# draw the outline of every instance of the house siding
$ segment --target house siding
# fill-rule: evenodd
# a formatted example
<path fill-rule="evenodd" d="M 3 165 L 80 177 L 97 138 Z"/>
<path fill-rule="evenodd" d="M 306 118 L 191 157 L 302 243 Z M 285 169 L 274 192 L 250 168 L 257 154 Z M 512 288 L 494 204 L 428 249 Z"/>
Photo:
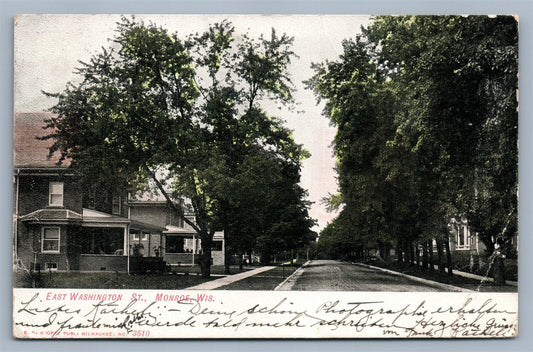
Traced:
<path fill-rule="evenodd" d="M 109 255 L 102 255 L 84 254 L 80 256 L 80 269 L 78 270 L 85 271 L 126 271 L 127 265 L 127 256 Z"/>
<path fill-rule="evenodd" d="M 213 266 L 214 265 L 224 265 L 224 252 L 222 251 L 212 251 Z"/>
<path fill-rule="evenodd" d="M 48 226 L 34 225 L 28 225 L 20 224 L 19 227 L 18 246 L 19 258 L 26 265 L 31 266 L 26 269 L 32 269 L 37 268 L 36 263 L 41 270 L 45 270 L 45 263 L 57 263 L 57 270 L 72 270 L 72 256 L 68 253 L 69 234 L 70 236 L 69 230 L 73 227 L 62 225 L 50 225 L 51 227 L 60 227 L 60 244 L 58 253 L 52 253 L 42 252 L 41 244 L 42 238 L 41 240 L 42 229 Z"/>
<path fill-rule="evenodd" d="M 57 271 L 76 270 L 78 265 L 75 250 L 73 246 L 73 238 L 79 231 L 79 226 L 38 224 L 28 224 L 17 219 L 16 229 L 17 233 L 17 258 L 29 269 L 35 268 L 37 263 L 41 270 L 45 269 L 46 263 L 57 263 Z M 17 174 L 18 188 L 17 207 L 16 212 L 20 217 L 38 210 L 49 208 L 49 182 L 63 182 L 63 206 L 58 208 L 68 209 L 78 213 L 82 213 L 82 208 L 79 183 L 71 176 L 27 175 Z M 43 253 L 41 246 L 42 229 L 49 226 L 60 228 L 60 244 L 59 253 Z"/>
<path fill-rule="evenodd" d="M 170 210 L 165 206 L 130 206 L 130 217 L 131 219 L 157 226 L 164 227 L 168 225 L 167 220 L 168 219 Z"/>

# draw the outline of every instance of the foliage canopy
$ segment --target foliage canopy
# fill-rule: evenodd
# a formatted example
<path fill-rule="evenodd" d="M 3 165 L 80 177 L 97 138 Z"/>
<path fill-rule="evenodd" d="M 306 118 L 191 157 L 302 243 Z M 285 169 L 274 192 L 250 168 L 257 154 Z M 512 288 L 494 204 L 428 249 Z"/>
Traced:
<path fill-rule="evenodd" d="M 323 245 L 328 247 L 333 237 L 352 238 L 362 249 L 396 245 L 398 250 L 410 255 L 413 242 L 426 243 L 434 238 L 448 240 L 450 218 L 467 218 L 473 231 L 477 231 L 491 253 L 497 237 L 510 242 L 517 232 L 517 177 L 518 153 L 517 146 L 518 30 L 516 20 L 511 16 L 380 16 L 354 40 L 345 40 L 344 51 L 338 61 L 315 64 L 315 76 L 307 83 L 319 97 L 326 100 L 325 113 L 338 128 L 335 143 L 341 193 L 331 200 L 338 206 L 340 197 L 344 204 L 341 214 L 326 230 Z"/>
<path fill-rule="evenodd" d="M 81 83 L 69 83 L 64 92 L 49 95 L 59 100 L 51 110 L 56 115 L 48 121 L 48 127 L 55 129 L 48 137 L 55 140 L 50 152 L 60 151 L 63 158 L 72 158 L 72 165 L 88 183 L 116 192 L 135 192 L 145 189 L 148 180 L 154 182 L 176 212 L 181 210 L 172 203 L 178 197 L 189 199 L 196 221 L 184 220 L 198 232 L 202 242 L 202 274 L 209 275 L 212 237 L 216 230 L 223 229 L 231 236 L 241 236 L 228 241 L 235 244 L 241 240 L 249 244 L 247 249 L 256 247 L 256 236 L 267 236 L 269 242 L 275 233 L 283 239 L 277 241 L 278 251 L 300 242 L 287 237 L 305 238 L 312 223 L 307 212 L 306 193 L 298 186 L 301 160 L 309 154 L 294 141 L 291 133 L 279 118 L 268 115 L 260 106 L 264 98 L 284 104 L 292 103 L 292 85 L 287 68 L 295 54 L 291 50 L 292 38 L 272 32 L 270 37 L 251 38 L 245 35 L 236 40 L 233 26 L 227 21 L 211 25 L 205 33 L 193 34 L 183 38 L 160 27 L 122 17 L 110 48 L 105 48 L 88 62 L 82 62 L 76 72 Z M 276 226 L 295 230 L 278 233 Z M 265 207 L 274 207 L 274 199 L 276 211 L 265 211 Z"/>

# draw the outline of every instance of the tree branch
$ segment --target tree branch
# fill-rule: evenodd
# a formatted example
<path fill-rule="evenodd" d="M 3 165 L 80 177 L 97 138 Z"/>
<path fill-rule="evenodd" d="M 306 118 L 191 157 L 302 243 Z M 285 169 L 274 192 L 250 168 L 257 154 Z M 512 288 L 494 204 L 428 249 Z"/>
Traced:
<path fill-rule="evenodd" d="M 174 202 L 172 200 L 164 188 L 162 184 L 157 178 L 155 172 L 154 172 L 145 164 L 144 166 L 149 173 L 151 177 L 162 194 L 165 198 L 167 202 L 167 203 L 171 208 L 174 211 L 178 214 L 183 217 L 184 221 L 188 224 L 200 235 L 201 231 L 195 223 L 185 217 L 184 213 L 180 206 L 179 209 Z"/>

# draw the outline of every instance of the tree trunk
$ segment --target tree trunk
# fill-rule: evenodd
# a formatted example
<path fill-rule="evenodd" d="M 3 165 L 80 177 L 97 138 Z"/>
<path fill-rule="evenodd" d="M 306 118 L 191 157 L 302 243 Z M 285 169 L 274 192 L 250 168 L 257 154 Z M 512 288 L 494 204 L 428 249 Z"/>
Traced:
<path fill-rule="evenodd" d="M 409 240 L 408 244 L 411 255 L 409 256 L 411 257 L 410 262 L 411 265 L 415 265 L 416 257 L 416 248 L 415 243 L 411 240 Z"/>
<path fill-rule="evenodd" d="M 442 276 L 446 275 L 445 274 L 444 255 L 443 248 L 442 238 L 437 238 L 436 240 L 438 256 L 438 270 L 440 275 Z"/>
<path fill-rule="evenodd" d="M 243 271 L 243 251 L 241 250 L 239 250 L 239 270 L 242 271 Z"/>
<path fill-rule="evenodd" d="M 200 255 L 199 259 L 202 277 L 210 277 L 211 257 L 211 249 L 206 249 L 208 250 L 202 250 L 202 252 Z"/>
<path fill-rule="evenodd" d="M 450 248 L 449 240 L 448 236 L 447 236 L 444 241 L 446 252 L 446 261 L 448 273 L 448 276 L 452 276 L 453 274 L 453 267 L 452 256 Z"/>
<path fill-rule="evenodd" d="M 424 241 L 421 243 L 422 247 L 422 267 L 425 272 L 428 268 L 428 246 L 427 241 Z"/>
<path fill-rule="evenodd" d="M 225 233 L 224 260 L 224 264 L 225 268 L 224 270 L 226 275 L 230 275 L 230 264 L 231 266 L 230 257 L 230 249 L 231 249 L 228 243 L 229 242 L 228 239 L 227 233 Z"/>
<path fill-rule="evenodd" d="M 429 270 L 431 273 L 434 269 L 434 261 L 433 248 L 433 244 L 431 239 L 427 241 L 427 247 L 429 260 L 428 264 L 429 268 Z"/>
<path fill-rule="evenodd" d="M 414 246 L 416 262 L 417 266 L 420 266 L 420 251 L 418 242 L 417 242 L 413 244 L 415 245 Z"/>
<path fill-rule="evenodd" d="M 504 261 L 503 257 L 500 255 L 496 255 L 496 256 L 492 265 L 494 284 L 494 285 L 498 286 L 502 286 L 505 285 L 505 278 Z"/>
<path fill-rule="evenodd" d="M 397 260 L 399 262 L 403 262 L 404 258 L 403 259 L 403 254 L 401 246 L 401 243 L 399 239 L 396 246 L 396 250 Z"/>
<path fill-rule="evenodd" d="M 211 260 L 212 248 L 212 236 L 207 235 L 201 236 L 201 241 L 202 253 L 200 254 L 199 261 L 202 277 L 210 277 Z"/>
<path fill-rule="evenodd" d="M 412 264 L 413 257 L 412 256 L 412 247 L 410 242 L 408 239 L 404 239 L 403 243 L 405 258 L 404 257 L 404 262 L 408 264 Z"/>

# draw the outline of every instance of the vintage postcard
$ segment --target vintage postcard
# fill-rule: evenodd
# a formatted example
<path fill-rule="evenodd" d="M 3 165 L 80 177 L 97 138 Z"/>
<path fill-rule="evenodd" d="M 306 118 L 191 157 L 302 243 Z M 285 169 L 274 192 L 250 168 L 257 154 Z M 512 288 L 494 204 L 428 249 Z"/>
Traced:
<path fill-rule="evenodd" d="M 477 16 L 282 15 L 49 15 L 19 15 L 14 18 L 13 212 L 13 336 L 24 339 L 169 338 L 429 338 L 516 337 L 518 330 L 518 17 L 506 15 Z"/>

